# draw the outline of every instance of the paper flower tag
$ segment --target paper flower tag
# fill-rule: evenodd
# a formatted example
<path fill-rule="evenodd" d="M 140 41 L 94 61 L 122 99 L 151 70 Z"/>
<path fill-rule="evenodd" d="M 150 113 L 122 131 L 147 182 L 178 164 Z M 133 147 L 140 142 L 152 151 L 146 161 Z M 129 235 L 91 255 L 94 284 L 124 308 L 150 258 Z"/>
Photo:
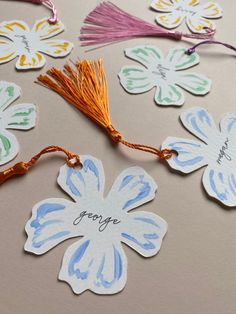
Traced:
<path fill-rule="evenodd" d="M 143 66 L 130 65 L 122 68 L 119 74 L 121 84 L 128 93 L 135 94 L 144 93 L 155 87 L 157 88 L 154 99 L 157 104 L 165 106 L 171 105 L 180 106 L 184 104 L 185 98 L 183 93 L 180 87 L 195 95 L 205 95 L 210 91 L 211 85 L 211 81 L 205 76 L 194 72 L 182 71 L 198 64 L 200 61 L 199 55 L 195 53 L 188 55 L 185 48 L 174 48 L 170 50 L 166 58 L 164 58 L 162 52 L 157 47 L 149 45 L 139 46 L 125 50 L 125 55 L 129 58 L 141 63 Z"/>
<path fill-rule="evenodd" d="M 211 1 L 204 4 L 205 5 L 199 5 L 199 0 L 153 0 L 151 4 L 151 8 L 161 13 L 156 17 L 156 22 L 160 25 L 168 29 L 172 29 L 177 27 L 185 20 L 188 27 L 193 33 L 206 33 L 206 28 L 210 29 L 215 30 L 216 27 L 214 22 L 208 19 L 214 19 L 222 17 L 222 8 L 218 4 Z"/>
<path fill-rule="evenodd" d="M 81 156 L 82 169 L 70 168 L 66 165 L 62 167 L 57 181 L 60 186 L 73 200 L 50 198 L 35 205 L 32 212 L 32 218 L 26 223 L 26 231 L 28 235 L 25 250 L 39 255 L 45 253 L 66 239 L 84 236 L 68 248 L 64 256 L 62 265 L 59 275 L 60 280 L 68 282 L 75 293 L 79 294 L 88 289 L 99 294 L 113 294 L 122 290 L 126 284 L 127 276 L 127 259 L 122 247 L 121 242 L 126 244 L 143 256 L 150 257 L 156 254 L 160 249 L 163 238 L 167 230 L 167 224 L 163 219 L 152 213 L 141 211 L 129 212 L 133 209 L 154 199 L 157 186 L 151 177 L 142 169 L 138 167 L 129 168 L 122 172 L 116 180 L 106 198 L 103 197 L 105 180 L 102 162 L 90 156 Z"/>
<path fill-rule="evenodd" d="M 220 131 L 216 126 L 210 114 L 205 109 L 196 107 L 184 112 L 180 117 L 184 127 L 201 140 L 202 141 L 197 141 L 173 137 L 169 137 L 163 142 L 163 147 L 175 150 L 178 154 L 178 156 L 168 160 L 169 165 L 174 169 L 178 170 L 184 173 L 190 173 L 204 166 L 207 166 L 203 176 L 203 184 L 206 191 L 209 195 L 227 206 L 236 206 L 236 177 L 235 173 L 236 165 L 236 115 L 230 114 L 225 115 L 220 124 Z"/>
<path fill-rule="evenodd" d="M 30 30 L 27 24 L 22 21 L 9 21 L 0 23 L 0 64 L 10 61 L 19 56 L 16 66 L 17 70 L 22 70 L 42 68 L 46 62 L 45 58 L 40 52 L 56 58 L 67 56 L 71 51 L 73 47 L 72 43 L 64 40 L 56 39 L 44 40 L 54 36 L 64 31 L 64 26 L 61 21 L 56 24 L 50 24 L 47 18 L 45 18 L 35 23 L 32 30 Z M 4 40 L 1 36 L 9 39 L 10 41 Z"/>
<path fill-rule="evenodd" d="M 34 104 L 28 103 L 24 103 L 15 105 L 7 109 L 8 106 L 17 99 L 21 95 L 21 91 L 20 87 L 11 82 L 0 81 L 0 165 L 4 164 L 15 158 L 19 151 L 19 145 L 17 140 L 15 136 L 6 129 L 13 129 L 26 130 L 30 129 L 34 127 L 36 122 L 36 108 Z"/>

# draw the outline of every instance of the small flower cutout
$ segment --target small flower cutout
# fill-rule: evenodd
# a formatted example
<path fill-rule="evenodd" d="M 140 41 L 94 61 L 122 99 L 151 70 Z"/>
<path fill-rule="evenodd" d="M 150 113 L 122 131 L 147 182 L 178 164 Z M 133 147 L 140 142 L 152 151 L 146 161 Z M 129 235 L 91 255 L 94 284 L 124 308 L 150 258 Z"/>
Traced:
<path fill-rule="evenodd" d="M 205 109 L 196 107 L 184 112 L 180 117 L 185 128 L 202 141 L 197 141 L 173 137 L 168 137 L 161 146 L 176 151 L 178 155 L 168 160 L 169 165 L 173 168 L 184 173 L 189 173 L 207 165 L 203 177 L 203 184 L 206 191 L 209 195 L 227 206 L 236 206 L 236 120 L 236 115 L 230 114 L 225 115 L 220 124 L 220 131 L 216 126 L 212 117 Z"/>
<path fill-rule="evenodd" d="M 155 10 L 162 13 L 156 17 L 156 22 L 160 25 L 168 29 L 172 29 L 177 27 L 185 20 L 188 27 L 193 33 L 206 33 L 206 28 L 210 29 L 215 30 L 216 27 L 214 22 L 208 19 L 214 19 L 222 17 L 222 8 L 218 4 L 211 1 L 203 5 L 199 5 L 199 0 L 152 0 L 151 7 Z"/>
<path fill-rule="evenodd" d="M 182 71 L 199 64 L 200 60 L 199 55 L 195 53 L 188 55 L 185 48 L 174 48 L 170 50 L 166 58 L 162 56 L 162 52 L 157 47 L 149 45 L 139 46 L 125 50 L 125 55 L 129 58 L 139 62 L 142 66 L 131 65 L 122 67 L 122 68 L 119 74 L 120 82 L 124 89 L 131 94 L 137 94 L 147 92 L 156 86 L 155 102 L 160 105 L 167 106 L 171 105 L 180 106 L 184 104 L 185 98 L 183 93 L 180 87 L 195 95 L 205 95 L 210 91 L 211 85 L 211 81 L 206 76 L 193 72 L 186 72 Z"/>
<path fill-rule="evenodd" d="M 151 177 L 142 169 L 138 167 L 129 168 L 122 172 L 116 180 L 106 198 L 103 197 L 105 180 L 102 162 L 90 156 L 81 156 L 82 169 L 70 168 L 66 165 L 62 167 L 57 181 L 60 186 L 74 201 L 70 201 L 60 198 L 53 198 L 47 199 L 35 205 L 32 211 L 32 218 L 26 223 L 26 231 L 28 235 L 25 250 L 38 255 L 45 253 L 66 239 L 78 237 L 82 237 L 69 247 L 65 253 L 59 275 L 59 279 L 68 283 L 77 295 L 86 290 L 90 290 L 98 294 L 113 294 L 122 290 L 126 284 L 127 276 L 127 259 L 121 244 L 122 241 L 143 256 L 148 257 L 154 256 L 160 249 L 163 238 L 167 230 L 167 225 L 165 221 L 155 214 L 143 211 L 130 211 L 154 199 L 157 186 Z"/>
<path fill-rule="evenodd" d="M 34 127 L 36 122 L 36 108 L 34 104 L 26 103 L 18 104 L 8 108 L 7 107 L 18 98 L 21 94 L 21 89 L 15 84 L 3 81 L 0 81 L 0 165 L 4 164 L 15 158 L 19 151 L 19 145 L 15 135 L 6 130 L 9 129 L 26 130 L 30 129 Z"/>
<path fill-rule="evenodd" d="M 4 63 L 10 61 L 19 56 L 15 67 L 19 70 L 35 69 L 42 68 L 46 62 L 45 58 L 41 53 L 57 58 L 67 56 L 71 51 L 73 47 L 72 43 L 64 40 L 56 39 L 44 40 L 54 36 L 64 31 L 64 26 L 61 21 L 55 24 L 50 24 L 46 18 L 36 22 L 31 31 L 24 21 L 9 21 L 0 23 L 0 63 Z M 2 38 L 1 37 L 5 37 L 10 40 L 7 41 Z"/>

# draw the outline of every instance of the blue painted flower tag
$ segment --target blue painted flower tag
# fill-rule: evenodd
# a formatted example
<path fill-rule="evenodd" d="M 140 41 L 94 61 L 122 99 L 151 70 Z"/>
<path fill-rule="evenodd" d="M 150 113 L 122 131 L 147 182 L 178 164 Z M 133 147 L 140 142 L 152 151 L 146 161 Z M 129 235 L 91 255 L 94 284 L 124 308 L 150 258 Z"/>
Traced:
<path fill-rule="evenodd" d="M 90 290 L 98 294 L 113 294 L 122 290 L 126 284 L 127 276 L 127 259 L 122 246 L 122 241 L 143 256 L 150 257 L 158 253 L 167 230 L 167 223 L 161 218 L 155 214 L 143 211 L 130 211 L 154 199 L 157 187 L 154 181 L 142 168 L 136 167 L 129 168 L 122 172 L 116 180 L 107 196 L 104 199 L 104 186 L 105 180 L 102 162 L 90 156 L 81 156 L 82 169 L 70 168 L 66 165 L 61 168 L 57 183 L 73 200 L 50 198 L 42 201 L 35 205 L 32 211 L 32 217 L 27 223 L 25 228 L 28 238 L 25 244 L 25 250 L 38 255 L 45 253 L 63 241 L 72 238 L 82 237 L 69 247 L 65 253 L 59 275 L 59 279 L 68 283 L 76 294 L 80 294 L 86 290 Z"/>
<path fill-rule="evenodd" d="M 205 108 L 196 107 L 182 113 L 180 118 L 185 128 L 194 135 L 200 139 L 200 141 L 173 137 L 168 137 L 161 146 L 164 148 L 168 148 L 176 151 L 178 155 L 168 160 L 169 165 L 174 169 L 184 173 L 190 173 L 202 167 L 207 166 L 204 172 L 202 180 L 204 188 L 209 195 L 227 206 L 233 207 L 236 206 L 236 119 L 236 115 L 232 114 L 226 114 L 220 122 L 220 129 L 216 126 L 212 117 Z"/>

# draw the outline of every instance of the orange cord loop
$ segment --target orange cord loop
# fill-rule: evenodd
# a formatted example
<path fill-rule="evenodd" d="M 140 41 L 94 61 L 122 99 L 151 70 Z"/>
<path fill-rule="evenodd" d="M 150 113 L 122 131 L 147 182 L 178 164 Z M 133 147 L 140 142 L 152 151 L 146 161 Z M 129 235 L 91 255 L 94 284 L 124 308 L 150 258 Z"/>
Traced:
<path fill-rule="evenodd" d="M 66 161 L 68 166 L 71 167 L 81 164 L 79 155 L 74 154 L 63 148 L 58 146 L 49 146 L 45 148 L 41 151 L 41 152 L 34 156 L 27 162 L 20 162 L 9 168 L 1 172 L 0 173 L 0 184 L 4 183 L 7 180 L 14 176 L 18 175 L 22 175 L 26 174 L 31 167 L 35 165 L 35 163 L 39 160 L 41 156 L 48 153 L 57 152 L 62 152 L 67 156 Z"/>
<path fill-rule="evenodd" d="M 173 151 L 168 149 L 162 149 L 164 150 L 160 150 L 160 156 L 159 154 L 160 159 L 164 159 L 166 160 L 170 159 L 173 155 Z"/>

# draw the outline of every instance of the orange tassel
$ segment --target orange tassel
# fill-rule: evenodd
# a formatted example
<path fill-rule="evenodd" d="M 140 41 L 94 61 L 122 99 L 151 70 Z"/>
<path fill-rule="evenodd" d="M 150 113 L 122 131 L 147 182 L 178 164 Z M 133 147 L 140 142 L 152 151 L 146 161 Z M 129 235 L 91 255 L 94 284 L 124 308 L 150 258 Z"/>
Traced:
<path fill-rule="evenodd" d="M 160 150 L 153 147 L 141 144 L 135 144 L 125 141 L 120 133 L 113 127 L 110 116 L 109 107 L 107 82 L 102 60 L 94 61 L 82 60 L 84 61 L 78 61 L 75 65 L 76 69 L 73 69 L 69 64 L 65 65 L 63 71 L 53 68 L 47 71 L 47 75 L 39 75 L 38 80 L 42 85 L 51 89 L 63 97 L 67 101 L 78 109 L 97 124 L 107 131 L 109 135 L 114 142 L 121 143 L 130 148 L 147 152 L 155 155 L 162 159 L 168 159 L 172 157 L 172 151 L 168 149 Z"/>
<path fill-rule="evenodd" d="M 35 165 L 35 163 L 39 160 L 41 156 L 48 153 L 57 152 L 59 151 L 64 152 L 67 157 L 66 160 L 68 166 L 73 167 L 79 164 L 80 164 L 80 157 L 58 146 L 49 146 L 45 148 L 41 151 L 41 152 L 31 158 L 30 161 L 26 162 L 20 162 L 16 164 L 12 167 L 1 172 L 0 173 L 0 185 L 2 184 L 7 180 L 13 177 L 13 176 L 22 175 L 26 174 L 31 167 Z"/>

